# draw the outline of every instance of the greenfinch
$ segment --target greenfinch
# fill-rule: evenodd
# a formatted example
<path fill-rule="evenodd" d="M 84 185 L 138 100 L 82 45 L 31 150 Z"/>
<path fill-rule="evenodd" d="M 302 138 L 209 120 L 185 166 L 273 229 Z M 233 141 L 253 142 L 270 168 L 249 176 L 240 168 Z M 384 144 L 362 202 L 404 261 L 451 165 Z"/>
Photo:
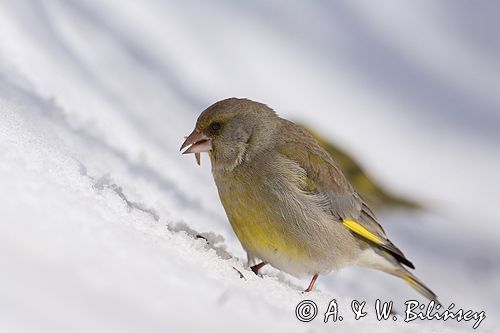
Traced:
<path fill-rule="evenodd" d="M 218 102 L 204 110 L 197 120 L 195 128 L 182 145 L 183 154 L 194 153 L 199 164 L 201 152 L 207 152 L 210 158 L 212 172 L 221 201 L 233 230 L 251 260 L 257 258 L 263 261 L 251 267 L 254 273 L 267 264 L 297 277 L 313 276 L 305 292 L 311 291 L 319 274 L 323 274 L 351 265 L 355 265 L 377 269 L 401 278 L 428 299 L 437 301 L 436 295 L 408 270 L 415 267 L 389 239 L 372 211 L 353 188 L 333 159 L 306 130 L 290 121 L 279 117 L 273 110 L 264 104 L 246 99 L 230 98 Z"/>

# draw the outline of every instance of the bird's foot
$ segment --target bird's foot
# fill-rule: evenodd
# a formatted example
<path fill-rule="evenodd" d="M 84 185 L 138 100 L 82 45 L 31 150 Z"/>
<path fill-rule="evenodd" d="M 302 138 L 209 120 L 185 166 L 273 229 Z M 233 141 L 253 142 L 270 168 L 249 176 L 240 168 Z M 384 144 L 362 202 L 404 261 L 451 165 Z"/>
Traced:
<path fill-rule="evenodd" d="M 263 267 L 268 264 L 266 263 L 268 262 L 262 262 L 260 263 L 250 267 L 251 269 L 254 273 L 254 274 L 258 275 L 258 271 Z"/>
<path fill-rule="evenodd" d="M 318 277 L 318 274 L 315 274 L 312 279 L 309 285 L 305 291 L 303 292 L 311 292 Z"/>

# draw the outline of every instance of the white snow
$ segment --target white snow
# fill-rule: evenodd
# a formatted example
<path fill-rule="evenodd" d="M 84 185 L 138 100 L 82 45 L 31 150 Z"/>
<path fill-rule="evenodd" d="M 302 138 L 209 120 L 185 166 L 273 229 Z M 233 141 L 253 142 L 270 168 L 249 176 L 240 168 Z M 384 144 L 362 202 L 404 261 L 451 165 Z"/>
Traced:
<path fill-rule="evenodd" d="M 245 268 L 246 256 L 232 232 L 217 197 L 206 155 L 200 169 L 191 157 L 179 155 L 178 147 L 193 127 L 198 113 L 215 101 L 230 96 L 247 97 L 267 103 L 285 117 L 309 124 L 348 150 L 386 187 L 427 204 L 428 213 L 395 212 L 378 215 L 391 238 L 417 266 L 416 274 L 438 294 L 443 305 L 486 312 L 486 318 L 478 330 L 497 331 L 500 327 L 499 247 L 500 143 L 500 45 L 496 37 L 498 5 L 472 2 L 355 2 L 210 2 L 18 0 L 0 3 L 0 332 L 68 332 L 289 331 L 384 331 L 433 332 L 472 330 L 472 322 L 415 321 L 377 322 L 373 312 L 374 299 L 394 300 L 398 314 L 404 314 L 403 301 L 421 297 L 402 282 L 382 273 L 352 268 L 320 277 L 313 294 L 300 293 L 309 281 L 298 280 L 266 267 L 262 279 Z M 319 306 L 319 316 L 308 324 L 295 319 L 295 307 L 302 299 L 313 299 Z M 337 299 L 345 321 L 323 324 L 322 315 L 331 299 Z M 354 299 L 369 302 L 369 316 L 355 322 L 349 304 Z"/>

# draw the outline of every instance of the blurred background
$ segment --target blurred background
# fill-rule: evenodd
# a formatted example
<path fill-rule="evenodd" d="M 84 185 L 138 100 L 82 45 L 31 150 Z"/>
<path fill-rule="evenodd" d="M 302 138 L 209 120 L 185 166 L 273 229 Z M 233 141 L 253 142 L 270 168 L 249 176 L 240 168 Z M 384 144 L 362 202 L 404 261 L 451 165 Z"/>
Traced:
<path fill-rule="evenodd" d="M 1 332 L 154 331 L 207 329 L 249 331 L 265 327 L 276 331 L 332 329 L 319 319 L 307 325 L 298 322 L 292 314 L 306 283 L 268 268 L 263 279 L 252 276 L 244 267 L 246 257 L 228 224 L 211 177 L 208 158 L 203 155 L 201 169 L 190 156 L 181 156 L 178 150 L 184 136 L 190 133 L 200 112 L 219 99 L 242 96 L 268 104 L 282 116 L 306 126 L 337 154 L 348 172 L 362 178 L 356 186 L 376 205 L 375 211 L 391 239 L 416 264 L 416 274 L 438 294 L 443 304 L 455 303 L 457 308 L 485 310 L 487 318 L 480 328 L 499 329 L 500 219 L 500 3 L 489 1 L 230 1 L 6 0 L 0 2 L 0 265 L 0 328 Z M 400 305 L 417 295 L 403 283 L 380 273 L 351 268 L 321 278 L 311 298 L 325 305 L 334 297 L 348 309 L 351 300 L 393 300 Z M 379 323 L 368 319 L 364 322 L 344 321 L 342 328 L 399 329 L 422 331 L 435 329 L 470 330 L 472 323 Z M 246 280 L 239 277 L 232 267 L 242 271 Z"/>

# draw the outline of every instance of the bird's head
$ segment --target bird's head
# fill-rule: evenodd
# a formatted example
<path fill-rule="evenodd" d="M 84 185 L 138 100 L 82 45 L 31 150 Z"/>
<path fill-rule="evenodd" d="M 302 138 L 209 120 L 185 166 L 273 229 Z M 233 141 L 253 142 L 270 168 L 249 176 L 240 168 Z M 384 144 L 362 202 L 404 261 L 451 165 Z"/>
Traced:
<path fill-rule="evenodd" d="M 194 130 L 186 139 L 181 147 L 181 152 L 184 148 L 183 154 L 194 153 L 200 165 L 200 153 L 208 152 L 211 158 L 213 169 L 231 170 L 244 161 L 252 158 L 255 154 L 263 149 L 270 143 L 278 118 L 273 110 L 263 104 L 246 99 L 229 98 L 215 103 L 202 112 L 198 119 Z"/>

